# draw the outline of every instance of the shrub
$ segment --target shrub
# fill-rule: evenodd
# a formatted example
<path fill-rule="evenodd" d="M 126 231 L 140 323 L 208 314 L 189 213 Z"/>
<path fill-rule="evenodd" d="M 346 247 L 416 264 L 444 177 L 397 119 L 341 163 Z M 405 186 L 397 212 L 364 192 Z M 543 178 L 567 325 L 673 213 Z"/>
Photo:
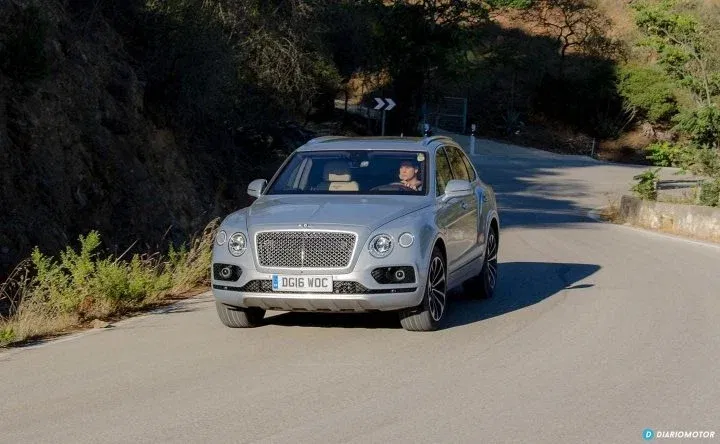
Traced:
<path fill-rule="evenodd" d="M 59 260 L 43 254 L 39 248 L 35 248 L 29 261 L 24 262 L 21 270 L 13 273 L 8 281 L 0 286 L 0 302 L 9 300 L 11 311 L 4 319 L 0 312 L 0 346 L 34 337 L 57 332 L 95 318 L 119 316 L 131 310 L 141 309 L 169 295 L 182 293 L 194 287 L 208 283 L 211 258 L 212 244 L 219 220 L 215 220 L 208 225 L 200 236 L 193 240 L 189 249 L 183 245 L 178 250 L 171 245 L 167 257 L 159 254 L 145 255 L 135 254 L 128 260 L 110 255 L 105 257 L 100 253 L 101 237 L 97 231 L 92 231 L 85 236 L 79 236 L 79 249 L 68 247 L 61 252 Z"/>
<path fill-rule="evenodd" d="M 715 207 L 720 207 L 720 179 L 717 179 L 713 181 L 708 181 L 704 182 L 700 188 L 698 196 L 698 204 Z"/>
<path fill-rule="evenodd" d="M 720 179 L 720 150 L 709 148 L 702 148 L 692 145 L 686 146 L 686 153 L 683 158 L 682 162 L 680 166 L 685 170 L 689 171 L 694 174 L 711 178 Z"/>
<path fill-rule="evenodd" d="M 643 173 L 633 177 L 634 180 L 639 182 L 632 187 L 633 192 L 642 199 L 649 200 L 657 200 L 657 193 L 658 173 L 661 169 L 659 168 L 654 170 L 648 170 Z"/>
<path fill-rule="evenodd" d="M 715 106 L 703 106 L 698 109 L 690 111 L 686 111 L 677 117 L 678 124 L 676 128 L 689 134 L 693 142 L 700 146 L 716 148 L 720 148 L 720 110 Z"/>
<path fill-rule="evenodd" d="M 649 153 L 646 157 L 647 159 L 652 161 L 654 165 L 664 167 L 680 167 L 686 164 L 687 160 L 693 155 L 691 148 L 682 145 L 664 141 L 665 142 L 659 142 L 649 145 L 646 149 Z"/>

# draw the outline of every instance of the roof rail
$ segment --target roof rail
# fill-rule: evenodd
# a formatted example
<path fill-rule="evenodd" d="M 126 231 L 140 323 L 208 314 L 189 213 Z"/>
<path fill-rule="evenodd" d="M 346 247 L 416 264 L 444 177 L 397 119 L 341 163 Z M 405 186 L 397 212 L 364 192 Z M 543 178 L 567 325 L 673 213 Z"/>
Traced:
<path fill-rule="evenodd" d="M 448 137 L 448 136 L 441 135 L 437 135 L 435 136 L 425 137 L 422 142 L 423 146 L 427 146 L 431 143 L 440 140 L 453 140 Z"/>
<path fill-rule="evenodd" d="M 314 138 L 305 143 L 308 144 L 313 144 L 325 142 L 333 140 L 344 139 L 348 137 L 344 136 L 334 136 L 331 135 L 327 136 L 322 136 Z"/>

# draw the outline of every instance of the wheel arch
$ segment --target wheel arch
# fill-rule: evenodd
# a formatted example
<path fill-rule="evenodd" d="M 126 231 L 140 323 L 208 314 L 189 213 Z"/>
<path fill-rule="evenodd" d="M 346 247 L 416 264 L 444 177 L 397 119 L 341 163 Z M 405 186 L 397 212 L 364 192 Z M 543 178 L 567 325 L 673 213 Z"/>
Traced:
<path fill-rule="evenodd" d="M 443 261 L 447 264 L 447 252 L 445 243 L 444 239 L 440 236 L 438 236 L 435 240 L 434 244 L 433 245 L 433 249 L 438 246 L 443 257 Z"/>

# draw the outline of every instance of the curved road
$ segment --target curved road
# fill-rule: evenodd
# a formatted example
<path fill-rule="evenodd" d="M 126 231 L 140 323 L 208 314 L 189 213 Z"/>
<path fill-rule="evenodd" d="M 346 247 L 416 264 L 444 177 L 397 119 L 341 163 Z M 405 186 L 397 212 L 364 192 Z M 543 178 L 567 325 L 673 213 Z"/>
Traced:
<path fill-rule="evenodd" d="M 484 178 L 496 188 L 501 209 L 501 280 L 496 297 L 488 302 L 455 298 L 447 329 L 432 333 L 406 333 L 392 315 L 269 314 L 269 325 L 249 330 L 232 330 L 220 325 L 208 294 L 187 301 L 167 311 L 123 321 L 112 328 L 93 331 L 30 348 L 0 352 L 0 443 L 50 443 L 269 442 L 286 443 L 345 442 L 368 443 L 409 442 L 517 443 L 642 442 L 642 430 L 720 430 L 720 247 L 593 221 L 587 211 L 608 204 L 607 194 L 625 191 L 639 168 L 613 165 L 483 141 L 475 160 Z"/>

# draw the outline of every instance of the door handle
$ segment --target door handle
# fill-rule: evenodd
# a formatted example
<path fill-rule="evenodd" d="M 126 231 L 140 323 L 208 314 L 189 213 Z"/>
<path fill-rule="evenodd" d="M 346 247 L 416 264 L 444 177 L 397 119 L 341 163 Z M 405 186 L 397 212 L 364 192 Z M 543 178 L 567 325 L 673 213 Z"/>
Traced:
<path fill-rule="evenodd" d="M 462 202 L 461 205 L 462 209 L 466 210 L 468 207 L 468 206 L 467 202 Z"/>

